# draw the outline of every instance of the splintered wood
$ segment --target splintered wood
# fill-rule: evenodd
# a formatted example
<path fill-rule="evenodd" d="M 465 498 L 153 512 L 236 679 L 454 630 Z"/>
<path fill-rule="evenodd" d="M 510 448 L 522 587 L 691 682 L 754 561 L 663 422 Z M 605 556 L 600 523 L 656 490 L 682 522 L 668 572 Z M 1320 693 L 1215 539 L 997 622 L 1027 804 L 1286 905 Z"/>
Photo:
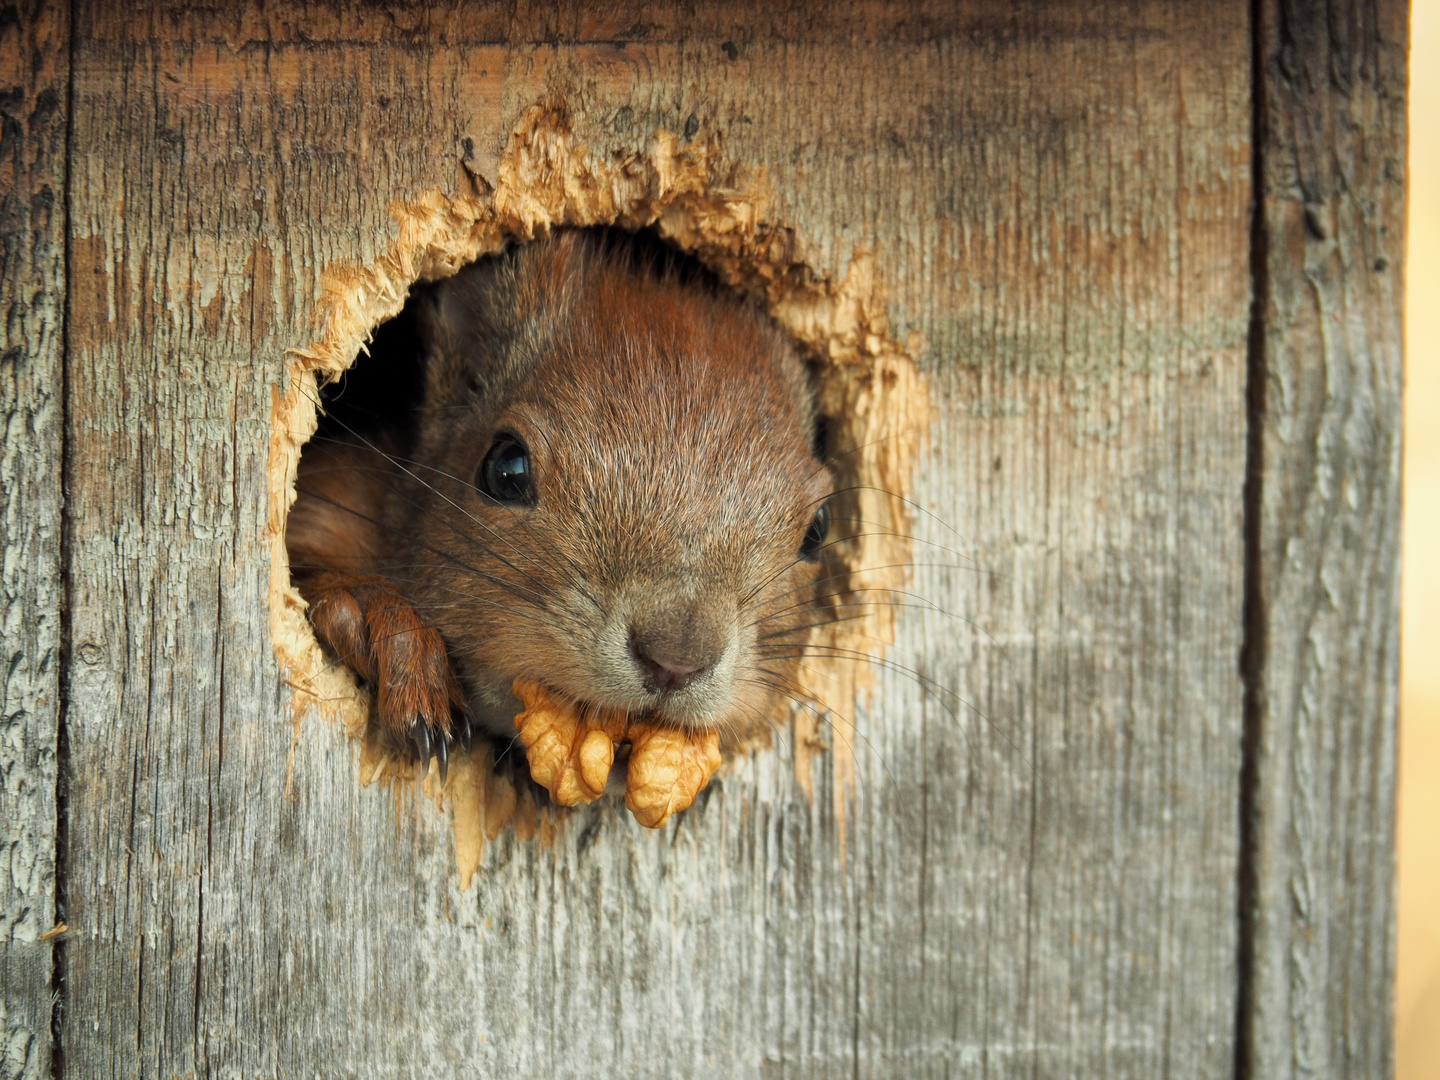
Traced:
<path fill-rule="evenodd" d="M 533 780 L 547 789 L 557 803 L 567 806 L 591 803 L 603 793 L 613 763 L 616 744 L 627 737 L 632 746 L 627 772 L 626 805 L 640 824 L 653 829 L 662 826 L 673 813 L 690 806 L 721 764 L 717 732 L 688 733 L 642 722 L 630 723 L 622 712 L 584 707 L 555 696 L 539 685 L 516 679 L 512 688 L 525 707 L 515 718 L 515 726 L 525 748 Z"/>

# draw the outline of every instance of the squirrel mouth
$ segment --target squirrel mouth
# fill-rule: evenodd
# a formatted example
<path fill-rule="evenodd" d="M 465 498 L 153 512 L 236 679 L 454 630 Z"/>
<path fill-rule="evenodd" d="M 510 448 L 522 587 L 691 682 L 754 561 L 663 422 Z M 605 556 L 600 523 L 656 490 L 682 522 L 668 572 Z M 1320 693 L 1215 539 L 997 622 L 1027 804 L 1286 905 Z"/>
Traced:
<path fill-rule="evenodd" d="M 559 686 L 549 680 L 520 674 L 513 680 L 541 688 L 554 699 L 565 702 L 581 716 L 621 717 L 628 723 L 670 728 L 686 733 L 699 734 L 720 727 L 709 716 L 710 710 L 697 710 L 689 706 L 691 702 L 678 698 L 678 690 L 659 691 L 649 695 L 653 700 L 637 708 L 607 705 L 581 696 Z M 511 702 L 523 701 L 519 694 L 512 692 Z"/>
<path fill-rule="evenodd" d="M 637 710 L 612 707 L 575 695 L 547 681 L 520 676 L 514 679 L 514 686 L 524 685 L 535 688 L 529 693 L 543 692 L 552 702 L 573 712 L 583 721 L 590 718 L 609 720 L 618 719 L 624 723 L 641 722 L 665 724 L 665 720 L 657 715 L 657 709 L 653 704 Z M 521 703 L 521 709 L 514 719 L 517 727 L 524 712 L 526 699 L 520 692 L 512 687 L 513 699 Z"/>

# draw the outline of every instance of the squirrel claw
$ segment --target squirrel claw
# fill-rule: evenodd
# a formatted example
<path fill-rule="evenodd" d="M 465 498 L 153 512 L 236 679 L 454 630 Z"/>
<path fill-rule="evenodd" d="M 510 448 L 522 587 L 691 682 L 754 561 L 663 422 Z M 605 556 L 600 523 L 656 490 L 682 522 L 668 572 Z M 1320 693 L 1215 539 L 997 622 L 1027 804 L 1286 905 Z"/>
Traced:
<path fill-rule="evenodd" d="M 417 719 L 414 725 L 414 737 L 417 748 L 417 755 L 423 774 L 428 773 L 430 760 L 432 756 L 431 740 L 428 728 L 422 720 Z"/>
<path fill-rule="evenodd" d="M 440 787 L 443 791 L 448 773 L 448 739 L 442 734 L 436 741 L 436 754 Z"/>

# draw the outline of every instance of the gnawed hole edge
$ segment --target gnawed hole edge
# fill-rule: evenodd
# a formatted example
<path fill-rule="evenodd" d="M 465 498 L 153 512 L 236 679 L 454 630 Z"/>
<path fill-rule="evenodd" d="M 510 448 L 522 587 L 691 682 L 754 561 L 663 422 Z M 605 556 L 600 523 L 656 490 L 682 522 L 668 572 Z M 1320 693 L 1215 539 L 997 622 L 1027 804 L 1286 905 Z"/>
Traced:
<path fill-rule="evenodd" d="M 399 232 L 389 251 L 368 266 L 335 265 L 323 273 L 316 340 L 287 354 L 285 384 L 274 389 L 268 471 L 271 631 L 283 679 L 293 690 L 291 712 L 296 742 L 304 715 L 314 710 L 341 722 L 352 737 L 364 735 L 370 700 L 348 670 L 327 660 L 306 620 L 304 602 L 291 584 L 285 536 L 301 450 L 316 430 L 319 386 L 347 370 L 380 324 L 399 315 L 412 285 L 444 278 L 514 240 L 528 240 L 557 227 L 611 225 L 633 230 L 648 227 L 701 261 L 727 285 L 759 299 L 815 363 L 830 449 L 844 454 L 842 515 L 865 522 L 843 547 L 847 597 L 882 597 L 904 588 L 909 573 L 913 471 L 934 411 L 918 364 L 919 340 L 896 341 L 888 331 L 885 291 L 873 252 L 856 252 L 838 283 L 815 274 L 800 261 L 795 233 L 771 220 L 770 187 L 765 172 L 723 167 L 715 142 L 682 142 L 673 132 L 660 131 L 645 157 L 599 154 L 574 139 L 563 102 L 533 106 L 513 129 L 493 192 L 449 198 L 436 190 L 391 207 Z M 829 750 L 837 821 L 843 848 L 847 798 L 854 781 L 854 709 L 873 686 L 873 663 L 845 658 L 849 653 L 879 661 L 895 638 L 896 607 L 872 602 L 861 617 L 827 625 L 813 639 L 828 653 L 808 658 L 801 674 L 802 688 L 822 709 L 795 708 L 790 716 L 796 781 L 811 796 L 816 754 Z M 461 887 L 468 887 L 486 846 L 509 823 L 521 837 L 554 835 L 555 815 L 492 770 L 484 750 L 455 762 L 443 794 L 433 770 L 423 783 L 428 796 L 451 800 Z M 379 742 L 361 740 L 361 781 L 390 781 L 397 800 L 405 799 L 413 769 L 404 761 L 387 759 Z"/>

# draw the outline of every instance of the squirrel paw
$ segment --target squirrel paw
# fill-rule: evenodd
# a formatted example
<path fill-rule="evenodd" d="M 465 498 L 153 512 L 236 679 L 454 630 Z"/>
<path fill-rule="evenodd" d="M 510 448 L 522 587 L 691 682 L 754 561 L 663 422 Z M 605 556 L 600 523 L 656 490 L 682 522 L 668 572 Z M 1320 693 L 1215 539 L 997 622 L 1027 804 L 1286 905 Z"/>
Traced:
<path fill-rule="evenodd" d="M 301 583 L 301 590 L 310 604 L 310 620 L 320 641 L 375 691 L 379 724 L 398 744 L 411 746 L 424 771 L 435 759 L 442 787 L 448 772 L 449 744 L 458 737 L 468 747 L 471 732 L 464 695 L 455 676 L 443 638 L 437 630 L 428 624 L 391 582 L 379 576 L 323 573 Z"/>

